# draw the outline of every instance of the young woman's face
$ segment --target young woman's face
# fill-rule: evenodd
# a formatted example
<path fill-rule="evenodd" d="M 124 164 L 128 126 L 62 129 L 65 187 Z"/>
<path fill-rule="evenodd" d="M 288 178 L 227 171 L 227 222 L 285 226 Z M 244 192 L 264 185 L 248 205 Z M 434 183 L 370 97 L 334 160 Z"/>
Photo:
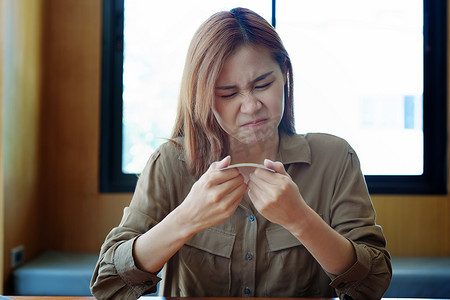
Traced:
<path fill-rule="evenodd" d="M 216 82 L 213 112 L 217 121 L 227 134 L 242 143 L 249 144 L 264 142 L 278 133 L 278 127 L 284 111 L 284 87 L 286 79 L 278 64 L 272 57 L 269 51 L 262 47 L 256 47 L 242 46 L 235 51 L 225 62 L 222 70 Z"/>

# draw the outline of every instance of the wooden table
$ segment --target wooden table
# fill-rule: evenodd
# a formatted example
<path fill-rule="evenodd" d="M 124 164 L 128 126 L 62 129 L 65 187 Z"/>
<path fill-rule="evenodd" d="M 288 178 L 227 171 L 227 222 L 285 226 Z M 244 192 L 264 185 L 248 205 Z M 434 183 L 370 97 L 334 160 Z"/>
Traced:
<path fill-rule="evenodd" d="M 16 300 L 95 300 L 95 297 L 63 296 L 4 296 L 11 299 Z M 212 297 L 211 298 L 195 297 L 180 298 L 174 297 L 145 297 L 145 296 L 138 299 L 143 300 L 249 300 L 249 297 L 242 298 L 236 297 L 220 297 L 216 298 Z M 338 300 L 338 298 L 253 298 L 256 300 L 275 300 L 273 299 L 282 300 Z"/>
<path fill-rule="evenodd" d="M 77 296 L 79 297 L 73 296 L 3 296 L 14 300 L 95 300 L 95 298 L 93 297 L 83 297 Z"/>
<path fill-rule="evenodd" d="M 93 297 L 83 297 L 77 296 L 79 297 L 73 296 L 4 296 L 6 297 L 15 300 L 95 300 L 95 298 Z"/>
<path fill-rule="evenodd" d="M 95 297 L 65 296 L 4 296 L 14 300 L 95 300 Z M 189 297 L 185 298 L 169 297 L 145 297 L 145 296 L 138 299 L 143 300 L 249 300 L 249 297 L 242 298 L 236 297 L 216 297 L 218 298 L 213 297 L 209 298 L 199 297 Z M 275 300 L 273 299 L 282 300 L 338 300 L 338 298 L 253 298 L 256 300 Z"/>
<path fill-rule="evenodd" d="M 11 299 L 16 300 L 95 300 L 95 297 L 59 296 L 4 296 Z M 142 297 L 138 299 L 145 300 L 249 300 L 249 297 L 243 298 L 229 298 L 225 297 L 215 298 L 188 297 L 187 298 L 165 297 Z M 286 299 L 280 298 L 253 298 L 256 300 L 275 300 L 273 299 L 282 300 L 338 300 L 338 298 L 284 298 Z"/>
<path fill-rule="evenodd" d="M 65 296 L 4 296 L 14 300 L 95 300 L 95 297 Z M 248 296 L 247 298 L 232 297 L 219 297 L 215 298 L 213 297 L 209 298 L 201 297 L 189 297 L 185 298 L 169 297 L 145 297 L 145 296 L 138 299 L 145 300 L 249 300 Z M 338 298 L 254 298 L 254 300 L 315 300 L 338 300 Z M 387 298 L 383 298 L 383 300 L 412 300 L 413 298 Z M 434 299 L 426 299 L 422 298 L 420 300 L 432 300 Z M 443 300 L 450 300 L 450 299 L 440 299 Z M 420 298 L 414 298 L 415 299 L 419 300 Z"/>

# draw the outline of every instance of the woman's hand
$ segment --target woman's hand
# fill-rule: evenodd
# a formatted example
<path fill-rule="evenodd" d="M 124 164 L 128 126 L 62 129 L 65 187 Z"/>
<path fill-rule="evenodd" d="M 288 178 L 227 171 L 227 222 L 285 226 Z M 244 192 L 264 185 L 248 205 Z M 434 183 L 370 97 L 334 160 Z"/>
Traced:
<path fill-rule="evenodd" d="M 226 167 L 230 164 L 231 160 L 229 155 L 219 162 L 214 162 L 209 168 L 192 187 L 190 192 L 179 208 L 180 214 L 183 218 L 187 226 L 192 228 L 193 232 L 198 232 L 204 229 L 218 225 L 227 219 L 234 213 L 247 189 L 244 179 L 237 169 L 231 169 L 220 171 L 219 170 Z"/>
<path fill-rule="evenodd" d="M 273 173 L 266 170 L 258 169 L 250 176 L 250 180 L 248 184 L 249 190 L 248 195 L 258 211 L 267 219 L 284 227 L 302 242 L 302 243 L 325 270 L 333 274 L 341 274 L 351 266 L 356 260 L 355 250 L 349 241 L 338 233 L 322 220 L 319 215 L 310 208 L 303 199 L 296 184 L 292 180 L 285 170 L 282 162 L 273 162 L 269 160 L 265 160 L 264 165 L 276 171 Z"/>
<path fill-rule="evenodd" d="M 204 229 L 218 225 L 227 219 L 233 214 L 240 202 L 244 193 L 247 189 L 244 179 L 237 169 L 231 169 L 219 171 L 219 169 L 226 167 L 230 164 L 231 158 L 229 156 L 218 162 L 214 162 L 209 168 L 193 186 L 184 201 L 174 210 L 170 213 L 159 223 L 144 234 L 138 237 L 133 247 L 133 254 L 136 264 L 139 268 L 156 274 L 173 255 L 196 233 Z"/>
<path fill-rule="evenodd" d="M 288 229 L 294 226 L 298 227 L 307 205 L 304 201 L 299 191 L 297 186 L 292 180 L 285 170 L 282 162 L 273 162 L 266 159 L 263 164 L 276 172 L 272 172 L 261 169 L 257 169 L 250 175 L 250 179 L 248 183 L 248 194 L 250 199 L 260 213 L 267 219 L 273 223 L 276 223 Z"/>

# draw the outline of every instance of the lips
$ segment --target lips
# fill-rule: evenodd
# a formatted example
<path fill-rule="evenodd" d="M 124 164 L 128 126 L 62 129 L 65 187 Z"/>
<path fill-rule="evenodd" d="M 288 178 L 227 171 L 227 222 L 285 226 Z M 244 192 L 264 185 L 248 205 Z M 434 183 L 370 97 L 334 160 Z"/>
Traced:
<path fill-rule="evenodd" d="M 256 119 L 258 120 L 251 121 L 243 124 L 242 126 L 245 127 L 253 127 L 261 125 L 267 121 L 267 119 Z"/>

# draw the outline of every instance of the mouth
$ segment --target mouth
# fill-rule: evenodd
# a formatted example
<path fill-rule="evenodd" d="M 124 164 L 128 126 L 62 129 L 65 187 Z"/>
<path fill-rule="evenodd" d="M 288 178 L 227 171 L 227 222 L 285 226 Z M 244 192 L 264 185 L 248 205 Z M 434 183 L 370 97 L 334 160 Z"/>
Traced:
<path fill-rule="evenodd" d="M 241 126 L 243 127 L 255 127 L 259 126 L 263 124 L 268 120 L 266 119 L 259 119 L 249 122 L 246 123 Z"/>

